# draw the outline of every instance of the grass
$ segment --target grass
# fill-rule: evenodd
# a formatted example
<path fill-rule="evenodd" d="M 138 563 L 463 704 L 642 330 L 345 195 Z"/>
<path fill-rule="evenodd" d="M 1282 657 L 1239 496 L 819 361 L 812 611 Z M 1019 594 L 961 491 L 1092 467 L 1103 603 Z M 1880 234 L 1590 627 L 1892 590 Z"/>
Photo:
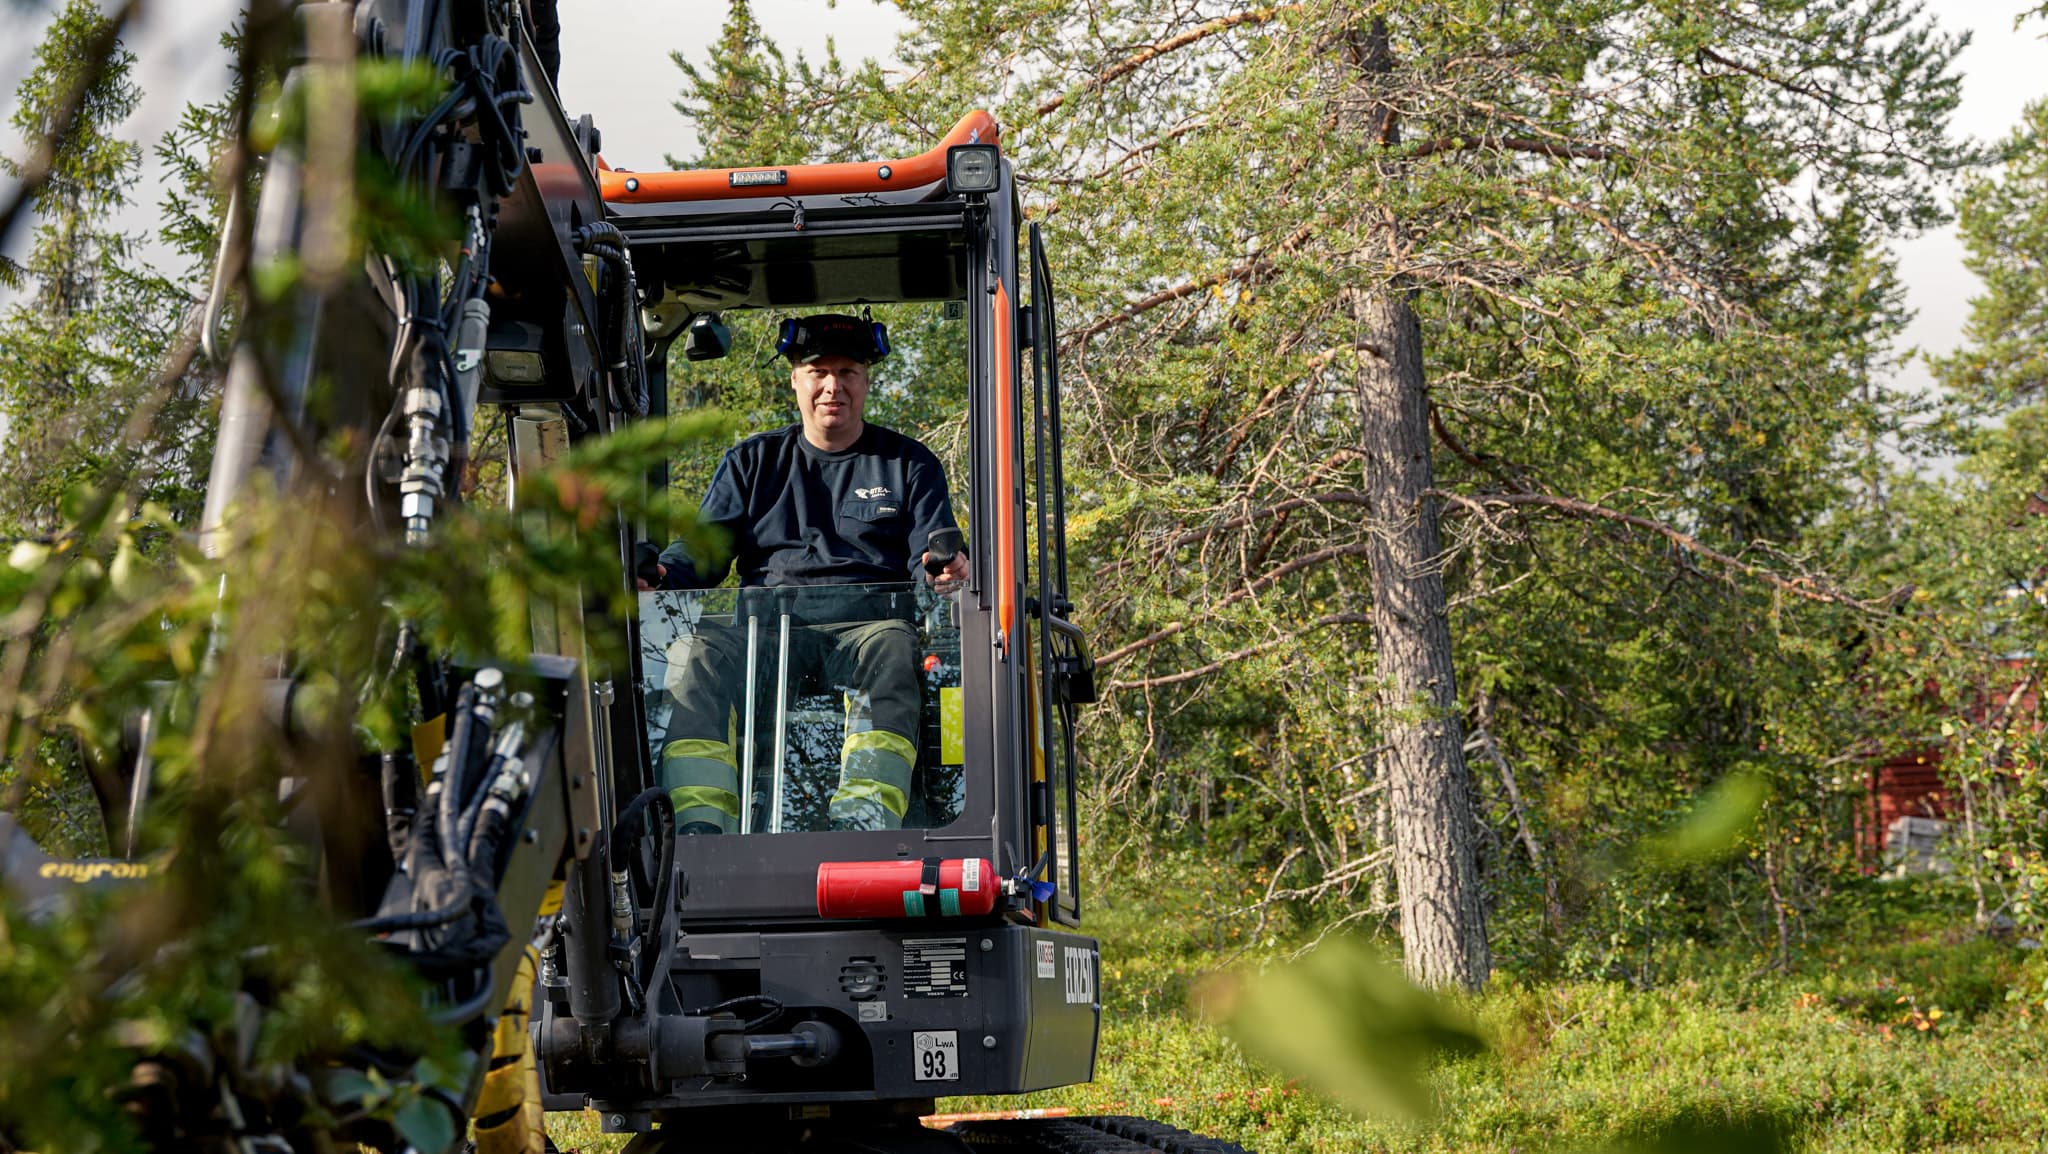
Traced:
<path fill-rule="evenodd" d="M 1265 1152 L 1491 1152 L 1782 1149 L 1828 1154 L 1898 1151 L 2038 1151 L 2048 1147 L 2048 966 L 2040 951 L 1959 931 L 1965 923 L 1939 890 L 1872 891 L 1855 923 L 1843 925 L 1787 975 L 1756 976 L 1745 961 L 1698 960 L 1680 978 L 1648 991 L 1605 982 L 1525 983 L 1507 975 L 1469 1005 L 1492 1049 L 1486 1056 L 1441 1065 L 1428 1076 L 1440 1109 L 1432 1122 L 1362 1119 L 1256 1062 L 1191 1009 L 1191 990 L 1226 964 L 1274 964 L 1302 930 L 1282 920 L 1250 940 L 1253 927 L 1189 905 L 1227 903 L 1243 884 L 1215 865 L 1187 859 L 1158 859 L 1119 874 L 1120 890 L 1097 902 L 1089 928 L 1103 939 L 1105 1012 L 1096 1082 L 1014 1099 L 951 1099 L 941 1110 L 1042 1107 L 1148 1116 Z M 1640 1140 L 1677 1120 L 1749 1126 L 1749 1138 L 1691 1146 Z M 615 1150 L 623 1143 L 595 1136 L 594 1119 L 569 1114 L 552 1123 L 563 1149 Z M 1370 1045 L 1371 1023 L 1359 1024 L 1360 1045 Z"/>

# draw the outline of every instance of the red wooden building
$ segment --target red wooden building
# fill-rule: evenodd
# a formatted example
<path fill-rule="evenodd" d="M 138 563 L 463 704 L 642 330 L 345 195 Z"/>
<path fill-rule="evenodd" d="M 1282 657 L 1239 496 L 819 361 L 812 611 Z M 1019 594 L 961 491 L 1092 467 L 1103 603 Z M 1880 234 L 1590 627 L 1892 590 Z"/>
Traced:
<path fill-rule="evenodd" d="M 1891 755 L 1868 770 L 1868 794 L 1857 822 L 1859 847 L 1869 868 L 1888 865 L 1907 853 L 1928 857 L 1946 822 L 1962 819 L 1960 804 L 1955 800 L 1941 771 L 1944 751 L 1938 739 L 1930 739 L 1921 747 Z M 2040 725 L 2040 696 L 2031 655 L 2013 655 L 2001 659 L 2000 691 L 1989 694 L 1970 712 L 1975 720 L 1989 720 L 2002 711 Z"/>

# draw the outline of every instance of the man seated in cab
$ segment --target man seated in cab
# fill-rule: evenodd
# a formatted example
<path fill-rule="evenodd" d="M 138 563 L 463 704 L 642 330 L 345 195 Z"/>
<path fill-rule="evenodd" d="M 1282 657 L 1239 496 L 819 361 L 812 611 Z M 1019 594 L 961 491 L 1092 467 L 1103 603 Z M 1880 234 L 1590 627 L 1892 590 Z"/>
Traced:
<path fill-rule="evenodd" d="M 925 572 L 928 542 L 940 530 L 957 530 L 943 466 L 918 440 L 864 420 L 870 365 L 888 353 L 881 325 L 844 314 L 821 314 L 785 322 L 777 348 L 789 359 L 799 423 L 748 438 L 725 454 L 701 503 L 700 519 L 724 531 L 731 548 L 718 556 L 694 556 L 678 541 L 640 569 L 640 588 L 685 589 L 716 587 L 736 561 L 742 588 L 893 583 L 929 579 L 940 595 L 955 591 L 967 578 L 968 558 L 960 552 L 934 577 Z M 916 629 L 906 618 L 881 617 L 890 598 L 853 598 L 842 612 L 798 613 L 802 627 L 791 631 L 791 668 L 821 668 L 826 682 L 845 691 L 849 704 L 840 780 L 827 809 L 834 829 L 899 829 L 908 808 L 921 702 Z M 737 630 L 700 629 L 679 676 L 669 679 L 678 699 L 662 754 L 661 777 L 675 803 L 678 831 L 691 834 L 737 832 L 742 803 L 736 747 L 745 722 L 736 720 L 745 665 L 745 639 Z"/>

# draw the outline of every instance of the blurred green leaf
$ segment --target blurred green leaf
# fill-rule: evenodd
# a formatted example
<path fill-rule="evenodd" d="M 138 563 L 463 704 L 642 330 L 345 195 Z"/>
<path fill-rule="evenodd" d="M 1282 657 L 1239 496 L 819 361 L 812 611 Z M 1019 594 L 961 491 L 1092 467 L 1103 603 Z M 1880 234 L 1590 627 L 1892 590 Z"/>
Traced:
<path fill-rule="evenodd" d="M 385 1090 L 380 1084 L 362 1073 L 352 1070 L 338 1070 L 331 1074 L 322 1085 L 323 1096 L 330 1102 L 345 1104 L 366 1104 L 383 1097 Z"/>
<path fill-rule="evenodd" d="M 437 71 L 423 62 L 385 59 L 363 59 L 356 64 L 355 83 L 358 104 L 365 116 L 372 118 L 396 117 L 430 104 L 445 94 L 448 85 Z"/>
<path fill-rule="evenodd" d="M 1239 976 L 1231 987 L 1215 990 L 1211 1005 L 1230 1034 L 1252 1054 L 1364 1113 L 1419 1119 L 1433 1112 L 1433 1101 L 1422 1079 L 1425 1070 L 1440 1059 L 1480 1054 L 1487 1048 L 1471 1019 L 1459 1007 L 1409 983 L 1398 968 L 1360 939 L 1339 939 L 1305 957 L 1262 974 Z"/>
<path fill-rule="evenodd" d="M 400 1134 L 418 1150 L 445 1150 L 453 1146 L 456 1136 L 454 1119 L 445 1104 L 424 1095 L 414 1094 L 401 1104 L 394 1115 L 393 1122 Z"/>
<path fill-rule="evenodd" d="M 1769 792 L 1769 785 L 1759 773 L 1740 769 L 1725 776 L 1711 786 L 1683 819 L 1643 842 L 1640 853 L 1648 863 L 1667 867 L 1716 860 L 1733 852 L 1753 827 Z"/>

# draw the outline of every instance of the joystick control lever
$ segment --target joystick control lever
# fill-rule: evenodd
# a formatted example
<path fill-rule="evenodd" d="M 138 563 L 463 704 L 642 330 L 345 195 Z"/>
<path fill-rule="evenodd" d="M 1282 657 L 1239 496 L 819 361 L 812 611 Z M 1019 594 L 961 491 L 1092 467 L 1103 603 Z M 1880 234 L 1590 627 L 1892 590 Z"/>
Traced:
<path fill-rule="evenodd" d="M 963 538 L 961 530 L 954 528 L 934 530 L 929 536 L 924 567 L 929 575 L 937 578 L 962 550 Z"/>

